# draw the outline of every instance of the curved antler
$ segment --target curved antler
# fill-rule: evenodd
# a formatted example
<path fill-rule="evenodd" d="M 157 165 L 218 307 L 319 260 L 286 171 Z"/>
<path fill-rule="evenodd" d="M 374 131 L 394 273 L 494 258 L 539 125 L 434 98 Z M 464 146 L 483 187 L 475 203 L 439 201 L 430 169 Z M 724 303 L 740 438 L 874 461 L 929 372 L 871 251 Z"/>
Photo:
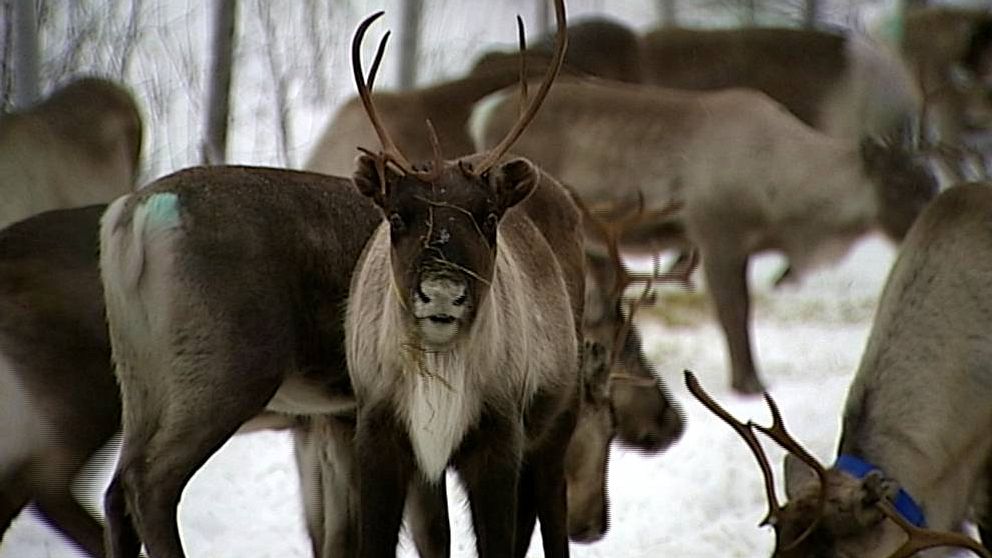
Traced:
<path fill-rule="evenodd" d="M 826 499 L 826 468 L 797 441 L 790 435 L 786 429 L 779 410 L 771 395 L 766 392 L 764 397 L 772 415 L 772 425 L 768 428 L 749 421 L 749 425 L 756 428 L 777 443 L 780 447 L 804 462 L 815 472 L 819 480 L 819 497 L 816 517 L 805 530 L 782 550 L 790 550 L 795 548 L 813 532 L 822 518 Z"/>
<path fill-rule="evenodd" d="M 692 394 L 710 410 L 733 428 L 745 441 L 751 449 L 759 463 L 764 477 L 766 494 L 769 504 L 769 512 L 762 524 L 770 524 L 778 530 L 777 524 L 781 509 L 775 491 L 773 474 L 767 458 L 752 429 L 756 429 L 768 436 L 786 451 L 796 456 L 812 468 L 820 480 L 818 515 L 802 533 L 785 547 L 777 550 L 786 551 L 793 549 L 812 533 L 821 520 L 825 502 L 826 468 L 791 436 L 786 429 L 777 405 L 769 394 L 765 392 L 765 399 L 770 409 L 773 422 L 770 427 L 765 427 L 750 421 L 746 424 L 742 423 L 734 418 L 714 401 L 700 386 L 691 372 L 686 371 L 686 384 Z"/>
<path fill-rule="evenodd" d="M 374 129 L 380 141 L 382 149 L 381 157 L 386 161 L 391 162 L 401 169 L 405 173 L 410 174 L 414 173 L 412 166 L 408 160 L 393 142 L 378 115 L 373 104 L 370 90 L 375 71 L 377 70 L 389 36 L 388 32 L 381 40 L 373 67 L 373 71 L 367 81 L 364 77 L 361 62 L 360 50 L 365 34 L 372 23 L 383 15 L 385 11 L 380 11 L 371 15 L 361 22 L 352 41 L 352 58 L 353 74 L 360 99 Z"/>
<path fill-rule="evenodd" d="M 908 558 L 923 550 L 941 547 L 955 547 L 967 549 L 984 558 L 992 558 L 992 554 L 974 539 L 958 533 L 936 531 L 918 527 L 909 522 L 889 501 L 883 498 L 877 504 L 883 513 L 903 529 L 910 538 L 895 552 L 888 558 Z"/>
<path fill-rule="evenodd" d="M 504 138 L 485 155 L 473 168 L 473 173 L 478 176 L 486 172 L 504 155 L 523 132 L 528 124 L 532 121 L 548 93 L 563 64 L 567 45 L 567 27 L 564 0 L 554 0 L 557 28 L 553 58 L 539 89 L 530 103 Z"/>
<path fill-rule="evenodd" d="M 773 526 L 777 524 L 780 511 L 778 500 L 775 490 L 774 476 L 767 457 L 764 451 L 752 429 L 753 423 L 744 423 L 736 419 L 705 392 L 692 372 L 685 369 L 684 374 L 687 388 L 703 405 L 735 430 L 744 440 L 752 451 L 763 473 L 766 495 L 769 506 L 769 510 L 761 525 L 769 524 Z"/>

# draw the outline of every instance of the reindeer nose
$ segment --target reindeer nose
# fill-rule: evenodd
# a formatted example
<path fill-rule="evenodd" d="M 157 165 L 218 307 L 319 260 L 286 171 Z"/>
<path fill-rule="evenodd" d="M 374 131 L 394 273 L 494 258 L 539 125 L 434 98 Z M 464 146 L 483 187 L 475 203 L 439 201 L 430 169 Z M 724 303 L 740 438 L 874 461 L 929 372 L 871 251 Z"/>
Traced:
<path fill-rule="evenodd" d="M 420 281 L 416 288 L 415 294 L 421 302 L 438 306 L 463 306 L 467 300 L 468 289 L 466 284 L 463 280 L 445 277 L 445 278 L 429 277 Z"/>

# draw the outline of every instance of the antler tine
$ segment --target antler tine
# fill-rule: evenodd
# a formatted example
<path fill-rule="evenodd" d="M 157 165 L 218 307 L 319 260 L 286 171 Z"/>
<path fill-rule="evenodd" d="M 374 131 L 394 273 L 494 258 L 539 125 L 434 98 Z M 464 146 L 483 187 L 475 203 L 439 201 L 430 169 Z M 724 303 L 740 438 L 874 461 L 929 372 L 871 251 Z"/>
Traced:
<path fill-rule="evenodd" d="M 366 86 L 370 92 L 373 88 L 375 79 L 384 54 L 387 43 L 391 35 L 391 31 L 387 31 L 382 38 L 377 49 L 376 54 L 366 80 Z"/>
<path fill-rule="evenodd" d="M 519 77 L 520 81 L 520 103 L 519 112 L 521 116 L 525 113 L 528 96 L 527 73 L 526 40 L 524 22 L 520 15 L 516 16 L 518 32 L 518 42 L 520 53 L 520 73 Z"/>
<path fill-rule="evenodd" d="M 764 477 L 765 489 L 769 507 L 768 513 L 761 523 L 763 525 L 776 523 L 780 509 L 775 489 L 773 472 L 766 455 L 751 427 L 751 423 L 746 424 L 736 419 L 711 398 L 703 389 L 693 373 L 688 370 L 684 371 L 686 385 L 689 390 L 702 404 L 736 431 L 744 440 L 752 451 L 762 471 Z"/>
<path fill-rule="evenodd" d="M 412 166 L 406 158 L 399 150 L 391 139 L 382 122 L 379 118 L 371 98 L 370 85 L 372 81 L 364 79 L 361 63 L 360 48 L 366 32 L 371 24 L 386 12 L 379 11 L 366 18 L 359 26 L 352 41 L 352 59 L 353 73 L 357 89 L 364 108 L 379 139 L 383 150 L 382 156 L 396 164 L 404 173 L 412 173 Z M 373 65 L 374 70 L 378 70 L 378 63 L 389 35 L 387 34 L 380 43 L 377 55 L 377 60 Z"/>
<path fill-rule="evenodd" d="M 425 180 L 431 182 L 436 181 L 441 175 L 443 168 L 443 158 L 441 152 L 439 140 L 434 126 L 429 117 L 426 122 L 433 154 L 433 167 L 429 173 L 418 173 L 419 176 Z"/>
<path fill-rule="evenodd" d="M 778 407 L 771 395 L 766 392 L 764 397 L 772 416 L 772 426 L 766 427 L 751 422 L 748 424 L 757 429 L 773 440 L 783 449 L 797 457 L 813 469 L 818 477 L 820 484 L 818 510 L 818 515 L 810 524 L 803 533 L 793 540 L 784 550 L 794 548 L 813 532 L 822 517 L 822 512 L 824 508 L 826 497 L 826 468 L 799 443 L 786 429 Z"/>
<path fill-rule="evenodd" d="M 877 504 L 883 513 L 903 529 L 910 538 L 895 552 L 888 558 L 908 558 L 923 550 L 941 547 L 957 547 L 967 549 L 984 558 L 992 558 L 992 554 L 979 543 L 970 537 L 957 533 L 936 531 L 918 527 L 909 522 L 889 501 L 883 498 Z"/>
<path fill-rule="evenodd" d="M 528 124 L 532 121 L 548 93 L 563 64 L 567 43 L 567 27 L 564 0 L 554 0 L 557 25 L 554 54 L 550 65 L 538 91 L 524 112 L 500 143 L 491 149 L 479 163 L 475 166 L 474 173 L 480 175 L 486 172 L 504 155 L 523 132 Z"/>

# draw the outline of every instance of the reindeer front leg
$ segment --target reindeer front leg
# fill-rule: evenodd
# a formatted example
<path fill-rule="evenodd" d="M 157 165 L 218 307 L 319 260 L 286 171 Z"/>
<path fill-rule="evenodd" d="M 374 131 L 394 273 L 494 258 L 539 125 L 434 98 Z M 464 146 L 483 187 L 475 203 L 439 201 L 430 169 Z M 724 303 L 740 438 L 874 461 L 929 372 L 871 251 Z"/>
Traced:
<path fill-rule="evenodd" d="M 518 508 L 517 497 L 524 441 L 523 425 L 512 415 L 503 415 L 487 410 L 483 414 L 475 431 L 459 450 L 455 463 L 465 486 L 468 496 L 479 558 L 509 558 L 513 557 Z"/>
<path fill-rule="evenodd" d="M 381 403 L 369 409 L 359 408 L 356 437 L 357 472 L 359 491 L 358 507 L 359 535 L 359 557 L 364 558 L 395 558 L 407 489 L 415 470 L 412 450 L 407 433 L 398 420 L 394 409 L 387 404 Z"/>
<path fill-rule="evenodd" d="M 703 265 L 709 290 L 713 299 L 718 318 L 726 336 L 732 371 L 732 388 L 738 392 L 750 394 L 760 393 L 765 389 L 755 369 L 750 338 L 750 302 L 747 284 L 747 271 L 748 259 L 746 255 L 723 247 L 718 247 L 712 250 L 706 250 L 703 255 Z"/>
<path fill-rule="evenodd" d="M 450 524 L 445 479 L 443 475 L 438 481 L 433 483 L 417 476 L 411 483 L 407 501 L 406 514 L 410 533 L 420 558 L 447 558 L 450 554 Z"/>

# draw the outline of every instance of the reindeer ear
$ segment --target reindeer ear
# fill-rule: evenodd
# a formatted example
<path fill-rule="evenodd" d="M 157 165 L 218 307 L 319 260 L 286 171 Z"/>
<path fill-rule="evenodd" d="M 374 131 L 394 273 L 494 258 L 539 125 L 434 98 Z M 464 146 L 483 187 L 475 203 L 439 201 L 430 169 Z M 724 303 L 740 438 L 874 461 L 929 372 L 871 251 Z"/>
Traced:
<path fill-rule="evenodd" d="M 380 207 L 384 206 L 385 198 L 393 185 L 401 177 L 387 164 L 383 165 L 385 177 L 380 177 L 377 158 L 363 152 L 356 159 L 355 165 L 356 169 L 353 175 L 353 182 L 360 193 L 369 198 Z"/>
<path fill-rule="evenodd" d="M 785 480 L 785 485 L 787 497 L 791 500 L 798 498 L 807 490 L 810 483 L 818 483 L 819 479 L 815 471 L 808 465 L 799 458 L 790 453 L 785 455 L 783 464 Z"/>
<path fill-rule="evenodd" d="M 521 202 L 531 194 L 537 185 L 540 178 L 540 171 L 529 160 L 522 158 L 515 158 L 497 167 L 493 175 L 495 189 L 498 197 L 500 210 L 506 210 Z"/>

